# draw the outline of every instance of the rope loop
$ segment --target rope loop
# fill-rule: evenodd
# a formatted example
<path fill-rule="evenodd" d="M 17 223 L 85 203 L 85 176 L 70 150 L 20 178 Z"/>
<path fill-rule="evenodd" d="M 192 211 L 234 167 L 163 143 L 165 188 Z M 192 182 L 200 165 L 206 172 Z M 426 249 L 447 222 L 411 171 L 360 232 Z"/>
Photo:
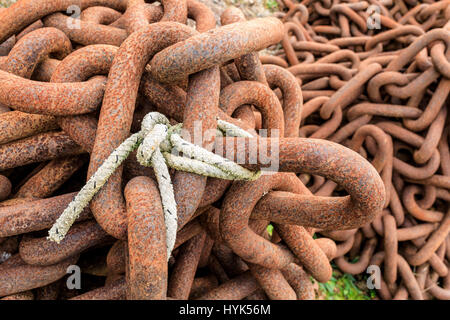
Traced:
<path fill-rule="evenodd" d="M 167 254 L 169 258 L 175 244 L 177 228 L 177 210 L 172 183 L 169 172 L 169 167 L 174 169 L 227 180 L 255 180 L 260 177 L 261 171 L 253 172 L 229 160 L 185 140 L 181 136 L 182 124 L 171 125 L 168 119 L 162 113 L 152 112 L 146 115 L 142 122 L 140 131 L 132 135 L 114 150 L 94 174 L 90 178 L 57 220 L 50 230 L 47 239 L 60 243 L 82 211 L 115 171 L 119 167 L 132 151 L 137 150 L 137 160 L 142 166 L 153 167 L 158 184 L 164 213 L 167 237 Z M 250 133 L 228 122 L 218 119 L 218 134 L 237 137 L 253 137 Z M 183 156 L 176 155 L 174 151 L 181 152 Z"/>

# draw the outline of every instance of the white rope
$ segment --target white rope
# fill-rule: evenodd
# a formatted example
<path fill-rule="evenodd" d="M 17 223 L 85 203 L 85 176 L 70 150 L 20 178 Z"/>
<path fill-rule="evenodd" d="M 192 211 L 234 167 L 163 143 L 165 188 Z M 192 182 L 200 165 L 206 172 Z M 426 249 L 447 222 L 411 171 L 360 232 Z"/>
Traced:
<path fill-rule="evenodd" d="M 130 136 L 115 150 L 111 154 L 91 177 L 86 184 L 63 212 L 49 231 L 48 239 L 60 243 L 85 207 L 132 151 L 137 150 L 137 160 L 141 165 L 153 167 L 158 182 L 165 220 L 167 237 L 167 253 L 168 259 L 175 245 L 177 227 L 177 209 L 171 180 L 168 167 L 205 176 L 231 180 L 256 180 L 262 172 L 253 172 L 227 159 L 206 150 L 185 140 L 180 135 L 182 124 L 171 126 L 168 119 L 163 115 L 157 112 L 151 112 L 144 117 L 140 131 Z M 253 137 L 248 132 L 232 124 L 222 120 L 218 120 L 218 132 L 229 136 L 246 137 Z M 173 149 L 183 153 L 183 157 L 172 154 Z"/>

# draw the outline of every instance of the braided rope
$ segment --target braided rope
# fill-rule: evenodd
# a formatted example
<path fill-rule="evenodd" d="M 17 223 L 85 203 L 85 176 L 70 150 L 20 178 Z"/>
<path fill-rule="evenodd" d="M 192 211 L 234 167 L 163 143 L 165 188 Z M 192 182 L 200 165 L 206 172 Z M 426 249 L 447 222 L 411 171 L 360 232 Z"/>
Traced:
<path fill-rule="evenodd" d="M 164 115 L 157 112 L 151 112 L 144 117 L 140 131 L 132 135 L 116 148 L 91 177 L 56 221 L 49 231 L 48 239 L 60 243 L 82 211 L 115 171 L 129 155 L 133 151 L 137 149 L 137 160 L 141 165 L 153 167 L 158 182 L 165 220 L 167 237 L 167 253 L 169 258 L 175 244 L 177 228 L 177 209 L 171 180 L 168 167 L 205 176 L 231 180 L 257 180 L 262 172 L 253 172 L 229 160 L 204 149 L 185 140 L 180 136 L 181 124 L 172 126 Z M 220 134 L 238 137 L 252 137 L 252 135 L 237 126 L 222 120 L 218 120 L 218 129 Z M 175 150 L 181 152 L 184 156 L 176 156 L 171 152 Z"/>

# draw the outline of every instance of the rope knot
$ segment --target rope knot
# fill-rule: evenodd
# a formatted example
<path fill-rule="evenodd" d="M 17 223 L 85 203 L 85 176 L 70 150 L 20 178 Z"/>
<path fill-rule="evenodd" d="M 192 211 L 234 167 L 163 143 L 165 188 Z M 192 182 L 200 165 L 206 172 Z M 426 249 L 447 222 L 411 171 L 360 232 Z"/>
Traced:
<path fill-rule="evenodd" d="M 253 172 L 229 160 L 204 149 L 185 140 L 181 136 L 182 124 L 172 125 L 165 116 L 157 112 L 151 112 L 146 115 L 142 122 L 140 131 L 130 136 L 115 150 L 111 154 L 91 177 L 86 184 L 64 211 L 49 231 L 48 239 L 58 243 L 63 239 L 78 216 L 117 168 L 121 165 L 131 152 L 137 148 L 137 160 L 141 165 L 153 167 L 159 187 L 164 212 L 167 236 L 167 252 L 169 258 L 175 244 L 177 228 L 177 211 L 173 188 L 168 168 L 169 167 L 179 170 L 222 179 L 233 180 L 257 180 L 262 172 Z M 222 120 L 217 120 L 218 128 L 221 135 L 244 137 L 253 137 L 249 133 L 238 127 Z M 174 155 L 174 150 L 181 152 L 183 156 Z"/>

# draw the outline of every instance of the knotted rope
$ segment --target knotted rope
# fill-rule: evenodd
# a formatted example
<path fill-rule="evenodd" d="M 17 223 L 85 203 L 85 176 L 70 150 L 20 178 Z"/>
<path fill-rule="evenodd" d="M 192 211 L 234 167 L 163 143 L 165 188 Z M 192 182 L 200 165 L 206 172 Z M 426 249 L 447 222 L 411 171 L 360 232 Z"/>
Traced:
<path fill-rule="evenodd" d="M 172 126 L 164 115 L 157 112 L 151 112 L 144 117 L 141 126 L 141 130 L 128 138 L 116 149 L 110 155 L 92 176 L 63 212 L 49 231 L 48 239 L 58 243 L 63 240 L 72 225 L 86 206 L 133 150 L 137 150 L 137 160 L 141 165 L 153 167 L 158 182 L 165 220 L 167 237 L 167 253 L 169 258 L 175 244 L 177 228 L 177 209 L 171 180 L 168 167 L 205 176 L 229 180 L 256 180 L 262 172 L 253 172 L 227 159 L 206 150 L 183 139 L 181 133 L 182 124 Z M 235 125 L 219 119 L 217 122 L 219 133 L 229 136 L 242 137 L 252 137 L 252 135 Z M 184 156 L 173 155 L 174 151 L 182 152 Z"/>

